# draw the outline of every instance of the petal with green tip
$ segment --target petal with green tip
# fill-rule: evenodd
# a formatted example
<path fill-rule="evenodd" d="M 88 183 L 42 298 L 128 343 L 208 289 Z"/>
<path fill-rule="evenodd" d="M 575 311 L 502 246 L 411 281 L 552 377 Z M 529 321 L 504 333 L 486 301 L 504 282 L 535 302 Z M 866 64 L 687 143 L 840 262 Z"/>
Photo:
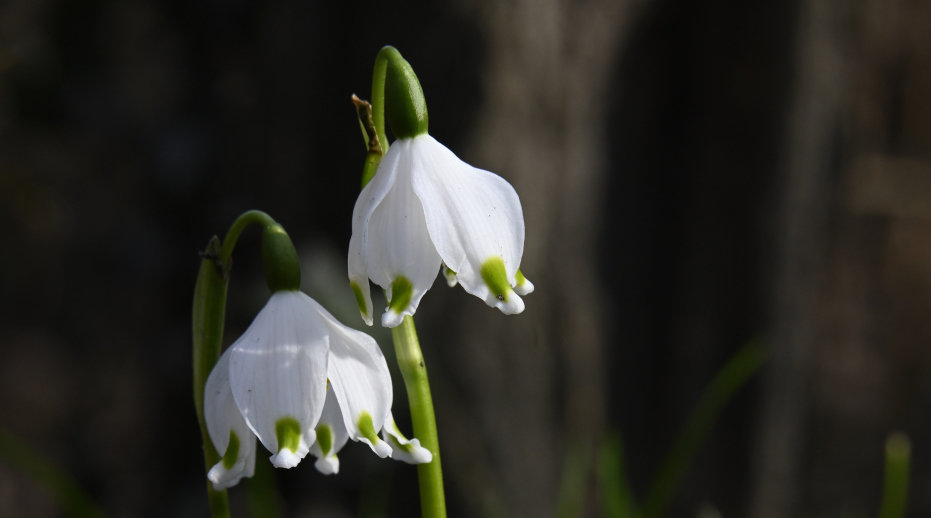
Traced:
<path fill-rule="evenodd" d="M 229 382 L 229 350 L 220 358 L 208 377 L 205 387 L 204 415 L 210 439 L 222 459 L 208 471 L 208 477 L 216 490 L 222 490 L 236 485 L 241 478 L 253 476 L 255 461 L 255 437 L 243 419 L 235 403 Z"/>
<path fill-rule="evenodd" d="M 374 178 L 361 192 L 353 211 L 353 232 L 350 241 L 349 277 L 357 282 L 365 276 L 389 292 L 397 278 L 404 277 L 411 283 L 410 297 L 404 307 L 388 307 L 389 316 L 383 316 L 383 325 L 390 327 L 399 324 L 404 315 L 413 315 L 424 293 L 433 285 L 440 263 L 440 259 L 426 229 L 423 209 L 411 186 L 411 154 L 408 150 L 411 139 L 400 139 L 392 145 L 380 163 Z"/>
<path fill-rule="evenodd" d="M 379 441 L 374 441 L 359 428 L 359 419 L 362 414 L 369 414 L 375 423 L 383 423 L 391 408 L 393 394 L 390 373 L 384 356 L 374 339 L 364 333 L 345 327 L 324 311 L 324 316 L 329 322 L 330 350 L 328 361 L 328 377 L 330 381 L 330 391 L 337 402 L 347 433 L 352 440 L 367 442 L 380 457 L 388 447 Z"/>
<path fill-rule="evenodd" d="M 337 454 L 347 442 L 348 435 L 338 403 L 332 390 L 328 390 L 323 412 L 316 429 L 317 435 L 317 440 L 311 447 L 310 451 L 317 459 L 315 466 L 317 470 L 324 474 L 334 474 L 339 472 L 339 461 Z"/>
<path fill-rule="evenodd" d="M 314 428 L 323 410 L 325 395 L 328 348 L 327 324 L 319 315 L 318 305 L 304 293 L 297 291 L 280 291 L 274 293 L 246 331 L 229 349 L 230 385 L 236 405 L 249 427 L 267 449 L 273 453 L 271 459 L 278 467 L 290 467 L 297 464 L 307 452 L 314 439 Z M 287 435 L 280 436 L 280 424 L 283 419 L 293 419 L 297 426 L 289 425 Z M 292 430 L 297 430 L 298 438 L 295 445 Z M 280 444 L 281 437 L 287 437 L 290 443 Z"/>
<path fill-rule="evenodd" d="M 516 284 L 516 273 L 522 257 L 525 231 L 522 210 L 517 193 L 509 183 L 493 173 L 473 167 L 461 160 L 447 148 L 428 135 L 423 135 L 413 139 L 410 147 L 413 190 L 422 205 L 430 238 L 445 265 L 456 273 L 456 278 L 466 291 L 486 301 L 492 293 L 482 275 L 482 267 L 490 258 L 500 258 L 503 264 L 505 277 L 509 288 Z M 519 312 L 515 304 L 493 304 L 503 311 Z"/>
<path fill-rule="evenodd" d="M 396 460 L 400 460 L 409 464 L 419 464 L 431 462 L 433 457 L 432 452 L 420 445 L 419 439 L 407 439 L 399 430 L 391 414 L 390 413 L 382 431 L 382 437 L 391 447 L 391 457 Z"/>

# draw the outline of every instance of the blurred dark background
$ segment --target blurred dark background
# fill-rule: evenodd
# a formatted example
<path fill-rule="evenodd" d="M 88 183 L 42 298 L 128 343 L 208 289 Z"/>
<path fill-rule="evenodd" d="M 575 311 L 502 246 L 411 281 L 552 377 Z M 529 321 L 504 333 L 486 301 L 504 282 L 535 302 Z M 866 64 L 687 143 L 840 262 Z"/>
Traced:
<path fill-rule="evenodd" d="M 622 433 L 631 485 L 642 499 L 663 457 L 715 372 L 742 346 L 757 339 L 769 352 L 765 366 L 727 406 L 674 496 L 669 515 L 688 516 L 715 508 L 724 516 L 871 516 L 879 507 L 884 439 L 892 431 L 905 431 L 913 442 L 910 517 L 931 514 L 931 3 L 913 0 L 706 2 L 627 0 L 387 3 L 280 1 L 15 0 L 0 4 L 0 219 L 6 232 L 0 263 L 0 430 L 24 441 L 73 477 L 96 504 L 110 516 L 202 516 L 207 513 L 199 438 L 191 398 L 190 301 L 201 248 L 245 209 L 264 209 L 286 227 L 303 255 L 305 289 L 351 326 L 361 326 L 345 276 L 345 257 L 364 150 L 349 95 L 369 96 L 372 62 L 382 44 L 396 45 L 419 73 L 430 107 L 431 133 L 469 163 L 502 174 L 521 194 L 528 231 L 522 269 L 537 286 L 521 316 L 506 317 L 440 280 L 425 297 L 417 315 L 437 408 L 449 504 L 452 516 L 552 516 L 572 465 L 583 466 L 581 514 L 598 517 L 605 488 L 597 475 L 598 446 L 607 434 Z M 410 516 L 417 511 L 415 470 L 376 458 L 361 444 L 349 444 L 338 476 L 324 477 L 308 463 L 273 473 L 283 516 Z M 267 296 L 259 271 L 256 232 L 237 247 L 225 337 L 227 345 L 247 326 Z M 0 458 L 0 516 L 58 516 L 47 487 Z M 398 424 L 410 431 L 399 374 L 395 371 Z M 245 486 L 230 491 L 234 507 L 246 506 Z M 370 328 L 390 356 L 389 334 Z"/>

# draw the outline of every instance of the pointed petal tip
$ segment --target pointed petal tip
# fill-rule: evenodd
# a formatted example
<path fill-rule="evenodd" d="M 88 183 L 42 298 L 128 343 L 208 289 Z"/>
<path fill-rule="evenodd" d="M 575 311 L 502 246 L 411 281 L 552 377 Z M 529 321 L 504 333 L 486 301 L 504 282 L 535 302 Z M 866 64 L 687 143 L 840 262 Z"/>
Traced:
<path fill-rule="evenodd" d="M 432 462 L 433 457 L 432 453 L 420 445 L 419 439 L 411 439 L 406 446 L 408 451 L 397 449 L 393 450 L 392 455 L 393 458 L 410 464 L 423 464 Z"/>
<path fill-rule="evenodd" d="M 270 456 L 270 460 L 274 467 L 279 468 L 289 469 L 298 465 L 307 452 L 305 451 L 302 453 L 292 451 L 286 448 L 282 448 L 278 453 Z"/>
<path fill-rule="evenodd" d="M 391 445 L 390 445 L 384 441 L 379 441 L 372 446 L 372 450 L 375 454 L 384 459 L 391 456 Z"/>
<path fill-rule="evenodd" d="M 392 328 L 396 327 L 401 324 L 405 315 L 405 312 L 397 313 L 390 309 L 388 309 L 383 314 L 381 320 L 381 324 L 383 327 Z"/>
<path fill-rule="evenodd" d="M 490 295 L 485 298 L 485 301 L 488 306 L 498 308 L 504 315 L 512 315 L 521 313 L 525 310 L 525 305 L 521 297 L 514 291 L 509 291 L 506 295 L 499 297 L 490 294 Z"/>
<path fill-rule="evenodd" d="M 339 459 L 335 455 L 318 458 L 315 462 L 315 468 L 321 473 L 325 475 L 337 474 L 339 470 Z"/>
<path fill-rule="evenodd" d="M 518 295 L 522 296 L 527 295 L 533 292 L 535 288 L 534 284 L 530 281 L 521 275 L 518 277 L 518 281 L 513 289 Z"/>
<path fill-rule="evenodd" d="M 252 477 L 253 471 L 248 469 L 246 460 L 241 460 L 235 464 L 231 469 L 225 469 L 222 459 L 208 471 L 207 477 L 216 491 L 221 491 L 232 487 L 238 484 L 241 479 L 245 477 Z"/>

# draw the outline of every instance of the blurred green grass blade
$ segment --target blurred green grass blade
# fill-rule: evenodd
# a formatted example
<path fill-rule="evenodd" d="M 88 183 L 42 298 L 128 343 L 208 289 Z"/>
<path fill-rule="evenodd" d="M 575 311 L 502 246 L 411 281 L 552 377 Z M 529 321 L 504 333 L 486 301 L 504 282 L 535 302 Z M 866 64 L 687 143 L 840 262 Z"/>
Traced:
<path fill-rule="evenodd" d="M 684 475 L 723 409 L 736 393 L 752 376 L 764 362 L 766 355 L 762 345 L 756 342 L 751 342 L 738 351 L 735 355 L 717 374 L 705 390 L 691 415 L 667 454 L 648 493 L 644 503 L 643 514 L 644 518 L 658 518 L 664 515 L 674 493 Z"/>
<path fill-rule="evenodd" d="M 53 497 L 60 510 L 66 515 L 76 518 L 101 517 L 105 515 L 80 488 L 74 480 L 64 471 L 47 458 L 38 450 L 6 430 L 0 429 L 0 460 L 8 465 L 33 479 Z"/>
<path fill-rule="evenodd" d="M 909 482 L 910 456 L 911 448 L 909 438 L 904 433 L 893 433 L 887 439 L 885 446 L 885 463 L 884 484 L 881 507 L 879 514 L 880 518 L 904 518 L 907 505 L 907 498 Z"/>
<path fill-rule="evenodd" d="M 617 433 L 610 433 L 603 440 L 600 453 L 600 480 L 604 506 L 603 510 L 605 518 L 633 518 L 637 516 L 636 502 L 627 480 L 623 441 L 621 434 Z"/>
<path fill-rule="evenodd" d="M 574 518 L 583 515 L 583 511 L 588 474 L 591 467 L 591 450 L 574 441 L 567 449 L 564 461 L 555 515 L 558 518 Z"/>

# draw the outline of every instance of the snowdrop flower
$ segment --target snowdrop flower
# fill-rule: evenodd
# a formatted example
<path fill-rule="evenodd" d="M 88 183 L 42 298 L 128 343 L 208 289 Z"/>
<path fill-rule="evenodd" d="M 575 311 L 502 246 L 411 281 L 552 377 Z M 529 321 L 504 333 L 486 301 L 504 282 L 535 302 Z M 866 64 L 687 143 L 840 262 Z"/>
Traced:
<path fill-rule="evenodd" d="M 433 456 L 414 439 L 408 440 L 398 431 L 390 412 L 393 394 L 392 385 L 386 361 L 376 342 L 366 334 L 343 325 L 313 299 L 298 290 L 293 273 L 268 281 L 274 293 L 246 331 L 221 356 L 206 382 L 204 408 L 208 435 L 223 459 L 209 470 L 208 477 L 217 489 L 224 489 L 253 474 L 257 439 L 272 453 L 270 460 L 275 467 L 294 468 L 308 452 L 315 456 L 317 469 L 326 474 L 339 472 L 337 454 L 349 439 L 365 443 L 381 458 L 390 457 L 411 463 L 429 462 Z M 299 269 L 295 279 L 299 285 Z"/>
<path fill-rule="evenodd" d="M 520 296 L 531 292 L 534 286 L 518 271 L 523 251 L 525 229 L 520 201 L 513 187 L 498 175 L 468 165 L 427 133 L 427 112 L 420 85 L 409 64 L 398 54 L 388 61 L 385 89 L 386 114 L 397 138 L 382 159 L 372 180 L 362 189 L 354 208 L 347 271 L 363 318 L 370 326 L 373 322 L 369 280 L 386 290 L 388 306 L 380 321 L 384 327 L 398 326 L 405 315 L 413 315 L 422 297 L 432 285 L 442 265 L 450 287 L 460 283 L 465 290 L 506 314 L 521 313 L 525 306 Z"/>

